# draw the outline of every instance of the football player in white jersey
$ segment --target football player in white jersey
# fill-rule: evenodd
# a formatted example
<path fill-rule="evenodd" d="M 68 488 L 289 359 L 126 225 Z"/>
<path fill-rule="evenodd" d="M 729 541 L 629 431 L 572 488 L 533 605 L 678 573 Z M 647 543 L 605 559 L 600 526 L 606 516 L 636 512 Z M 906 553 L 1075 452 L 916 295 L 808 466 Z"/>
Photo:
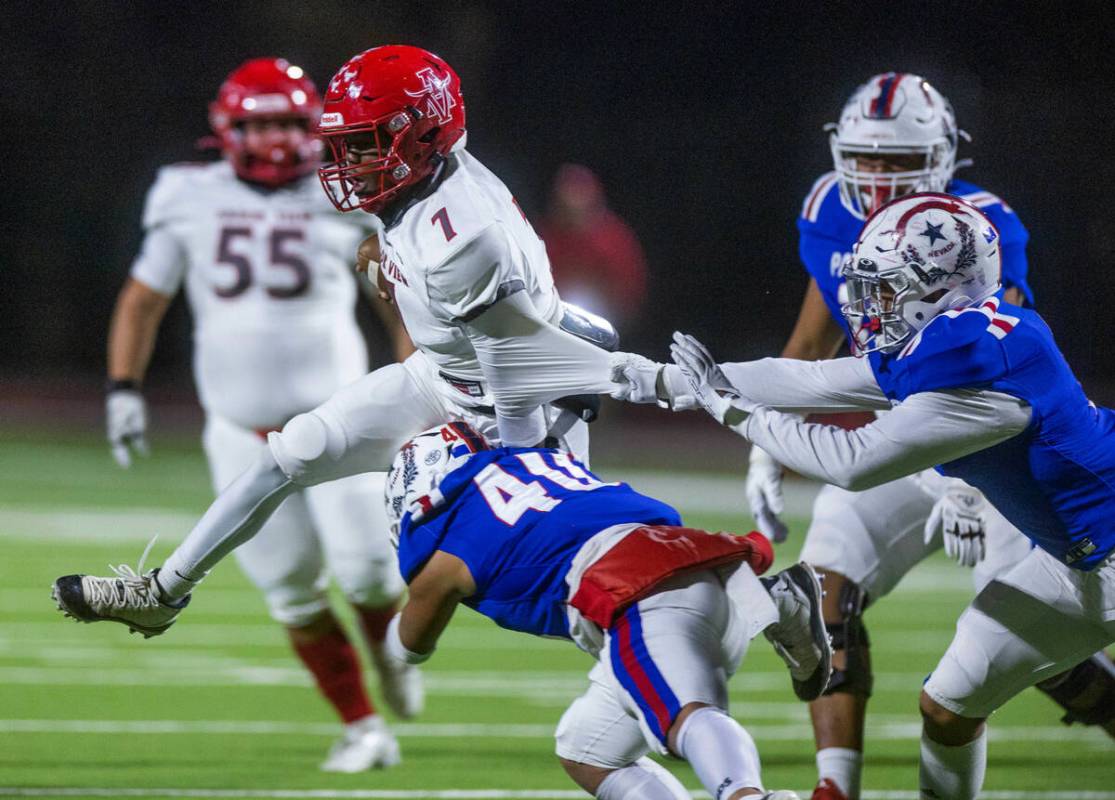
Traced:
<path fill-rule="evenodd" d="M 354 318 L 356 287 L 350 270 L 357 244 L 371 231 L 374 217 L 342 217 L 323 197 L 314 174 L 320 162 L 321 143 L 315 133 L 322 100 L 303 70 L 281 59 L 261 58 L 248 61 L 227 77 L 209 114 L 225 158 L 216 163 L 172 165 L 161 169 L 146 201 L 143 247 L 118 298 L 109 336 L 107 419 L 112 452 L 123 467 L 130 465 L 131 449 L 145 451 L 146 410 L 140 388 L 163 313 L 184 282 L 194 321 L 194 373 L 206 420 L 203 442 L 216 492 L 225 487 L 266 449 L 266 435 L 367 372 L 367 352 Z M 383 475 L 362 475 L 292 494 L 251 542 L 235 552 L 242 570 L 265 595 L 271 615 L 287 629 L 293 648 L 346 726 L 322 766 L 324 770 L 351 772 L 398 762 L 398 745 L 369 699 L 355 649 L 332 611 L 325 590 L 331 574 L 353 605 L 370 646 L 386 703 L 402 717 L 419 712 L 423 699 L 419 673 L 385 658 L 382 640 L 404 586 L 396 568 L 381 501 Z"/>
<path fill-rule="evenodd" d="M 320 126 L 335 159 L 319 173 L 337 208 L 378 214 L 384 226 L 379 238 L 383 253 L 377 278 L 393 296 L 417 351 L 403 363 L 383 367 L 338 391 L 312 411 L 298 415 L 268 436 L 268 445 L 225 490 L 161 568 L 141 575 L 124 566 L 111 578 L 69 574 L 55 581 L 54 596 L 63 611 L 83 621 L 114 620 L 150 636 L 165 632 L 188 601 L 190 591 L 220 558 L 255 535 L 277 506 L 301 488 L 388 467 L 400 447 L 415 434 L 449 419 L 466 420 L 490 439 L 508 446 L 534 446 L 550 439 L 584 459 L 588 440 L 584 420 L 593 413 L 583 396 L 613 392 L 612 374 L 623 359 L 605 351 L 615 345 L 614 334 L 604 322 L 569 311 L 555 291 L 544 246 L 501 181 L 465 150 L 465 109 L 458 76 L 440 56 L 412 46 L 383 46 L 356 55 L 338 71 L 327 92 Z"/>

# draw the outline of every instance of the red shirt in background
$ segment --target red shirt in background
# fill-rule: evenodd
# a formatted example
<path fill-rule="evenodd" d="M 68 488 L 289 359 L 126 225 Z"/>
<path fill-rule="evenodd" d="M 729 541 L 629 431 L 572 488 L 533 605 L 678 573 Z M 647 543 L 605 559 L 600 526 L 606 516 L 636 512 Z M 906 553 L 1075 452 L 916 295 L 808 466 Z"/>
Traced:
<path fill-rule="evenodd" d="M 555 177 L 549 209 L 539 224 L 539 233 L 545 242 L 557 288 L 563 299 L 605 317 L 618 326 L 638 313 L 646 296 L 647 270 L 643 250 L 633 230 L 617 215 L 608 208 L 601 183 L 592 171 L 580 165 L 566 164 L 559 169 Z"/>

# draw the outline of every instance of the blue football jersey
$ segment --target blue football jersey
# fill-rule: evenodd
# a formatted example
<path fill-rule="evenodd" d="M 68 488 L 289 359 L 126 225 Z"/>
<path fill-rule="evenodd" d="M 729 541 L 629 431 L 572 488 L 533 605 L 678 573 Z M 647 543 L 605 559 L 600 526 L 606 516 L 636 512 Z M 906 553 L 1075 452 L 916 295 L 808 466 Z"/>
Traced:
<path fill-rule="evenodd" d="M 1008 394 L 1027 402 L 1032 410 L 1031 424 L 1025 431 L 1007 441 L 940 466 L 939 470 L 979 488 L 996 508 L 1037 545 L 1072 567 L 1087 570 L 1099 565 L 1115 548 L 1115 411 L 1092 405 L 1058 348 L 1047 325 L 1035 311 L 990 300 L 978 308 L 942 313 L 897 354 L 870 353 L 869 359 L 878 384 L 888 398 L 900 401 L 915 393 L 962 388 L 987 389 Z"/>
<path fill-rule="evenodd" d="M 840 270 L 845 257 L 850 253 L 864 223 L 851 214 L 841 203 L 836 172 L 829 172 L 817 179 L 805 200 L 797 224 L 799 232 L 799 255 L 808 273 L 816 282 L 834 320 L 847 332 L 847 325 L 840 309 L 847 298 Z M 1028 264 L 1026 254 L 1028 233 L 1011 208 L 998 197 L 968 182 L 954 179 L 946 186 L 946 191 L 972 203 L 988 216 L 1000 233 L 1002 253 L 1002 281 L 1004 288 L 1017 287 L 1024 295 L 1027 306 L 1033 306 L 1033 296 L 1027 281 Z"/>
<path fill-rule="evenodd" d="M 478 591 L 462 602 L 506 628 L 538 635 L 569 637 L 566 616 L 567 585 L 564 581 L 575 555 L 585 542 L 604 529 L 617 524 L 681 525 L 679 514 L 670 506 L 636 492 L 624 483 L 604 483 L 569 455 L 552 449 L 502 448 L 475 453 L 464 465 L 445 476 L 437 489 L 444 498 L 432 514 L 414 522 L 408 511 L 400 523 L 399 562 L 402 575 L 409 583 L 435 551 L 441 550 L 459 558 L 468 566 Z"/>

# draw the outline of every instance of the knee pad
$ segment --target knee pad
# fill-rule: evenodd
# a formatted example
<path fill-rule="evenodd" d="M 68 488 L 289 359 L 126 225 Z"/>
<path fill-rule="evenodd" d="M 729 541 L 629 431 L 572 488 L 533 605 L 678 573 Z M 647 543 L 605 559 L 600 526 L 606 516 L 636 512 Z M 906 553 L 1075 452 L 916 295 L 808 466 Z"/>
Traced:
<path fill-rule="evenodd" d="M 1107 655 L 1101 652 L 1094 655 L 1072 668 L 1035 685 L 1067 711 L 1061 720 L 1066 724 L 1080 723 L 1086 725 L 1105 725 L 1115 720 L 1115 666 Z"/>
<path fill-rule="evenodd" d="M 844 620 L 837 623 L 826 623 L 826 628 L 832 639 L 833 651 L 843 651 L 845 655 L 845 666 L 841 669 L 833 668 L 832 675 L 824 696 L 840 692 L 867 697 L 872 696 L 873 680 L 868 652 L 870 645 L 868 634 L 862 620 L 862 615 L 867 602 L 867 595 L 858 585 L 846 580 L 839 598 L 839 608 Z"/>
<path fill-rule="evenodd" d="M 356 605 L 369 608 L 377 608 L 388 605 L 401 597 L 405 588 L 405 584 L 399 572 L 396 560 L 392 557 L 369 559 L 348 569 L 333 565 L 334 575 L 346 599 Z"/>
<path fill-rule="evenodd" d="M 304 627 L 316 621 L 330 606 L 328 599 L 324 593 L 313 591 L 301 591 L 294 587 L 282 587 L 265 593 L 265 599 L 272 619 L 287 627 Z"/>
<path fill-rule="evenodd" d="M 339 426 L 333 425 L 315 411 L 297 415 L 287 423 L 280 432 L 273 432 L 268 435 L 268 443 L 275 460 L 289 479 L 298 485 L 311 485 L 329 477 L 319 477 L 319 473 L 327 473 L 329 465 L 343 453 L 345 448 L 345 436 Z"/>

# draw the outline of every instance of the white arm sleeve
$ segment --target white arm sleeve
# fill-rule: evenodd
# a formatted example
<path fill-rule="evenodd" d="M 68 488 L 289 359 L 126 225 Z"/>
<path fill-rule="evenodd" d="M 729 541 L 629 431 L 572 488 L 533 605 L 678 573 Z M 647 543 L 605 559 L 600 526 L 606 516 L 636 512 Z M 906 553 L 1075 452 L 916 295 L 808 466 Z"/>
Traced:
<path fill-rule="evenodd" d="M 1031 409 L 1025 402 L 1003 393 L 975 390 L 952 390 L 913 394 L 899 406 L 867 426 L 851 431 L 832 426 L 804 423 L 791 416 L 766 408 L 758 408 L 732 428 L 788 467 L 808 477 L 857 492 L 998 444 L 1024 431 L 1031 421 Z"/>
<path fill-rule="evenodd" d="M 130 272 L 131 277 L 160 293 L 169 296 L 176 295 L 187 269 L 187 258 L 179 240 L 165 227 L 159 226 L 147 229 L 139 254 L 132 265 Z"/>
<path fill-rule="evenodd" d="M 609 353 L 544 321 L 524 291 L 514 291 L 489 307 L 464 326 L 494 399 L 502 446 L 534 446 L 544 439 L 546 427 L 539 405 L 568 395 L 607 393 L 613 389 Z"/>
<path fill-rule="evenodd" d="M 864 358 L 845 357 L 837 359 L 811 361 L 783 358 L 768 358 L 750 362 L 720 364 L 720 369 L 745 402 L 785 411 L 801 413 L 848 411 L 889 408 L 890 404 L 876 382 L 868 360 Z"/>

